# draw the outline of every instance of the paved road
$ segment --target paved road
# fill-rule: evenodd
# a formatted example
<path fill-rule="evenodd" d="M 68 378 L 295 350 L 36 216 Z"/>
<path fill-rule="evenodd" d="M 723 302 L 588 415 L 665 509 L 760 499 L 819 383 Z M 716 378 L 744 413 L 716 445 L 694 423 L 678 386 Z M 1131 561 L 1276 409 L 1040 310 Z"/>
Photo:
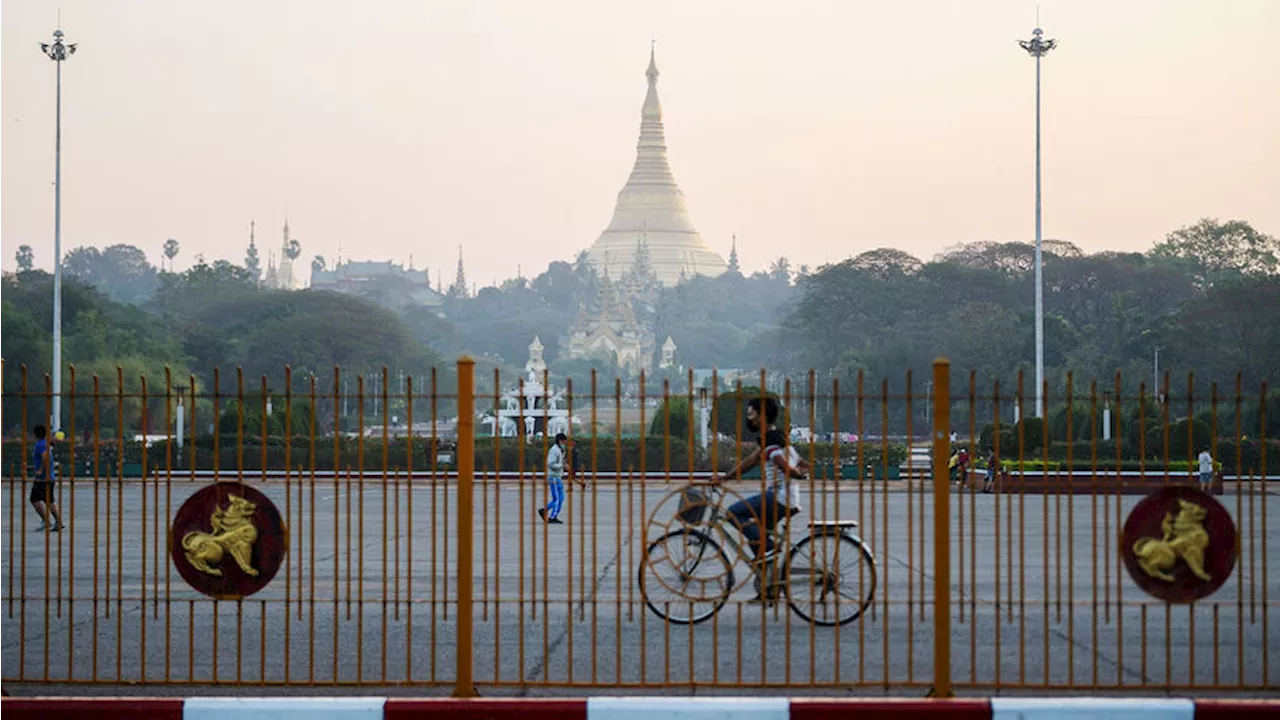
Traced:
<path fill-rule="evenodd" d="M 217 681 L 450 683 L 455 663 L 454 491 L 426 485 L 390 489 L 330 480 L 304 486 L 260 485 L 287 516 L 293 543 L 286 563 L 269 588 L 241 604 L 209 601 L 186 586 L 155 542 L 168 518 L 200 484 L 146 485 L 81 485 L 63 496 L 70 529 L 48 538 L 34 531 L 34 513 L 4 486 L 3 661 L 4 680 L 97 679 Z M 670 485 L 638 485 L 570 491 L 564 526 L 543 526 L 533 515 L 544 494 L 535 484 L 486 487 L 476 503 L 476 679 L 506 686 L 583 683 L 709 685 L 786 683 L 868 687 L 929 685 L 932 679 L 933 503 L 928 494 L 843 488 L 806 498 L 806 510 L 793 524 L 798 533 L 810 517 L 855 519 L 877 558 L 876 606 L 861 619 L 838 629 L 813 627 L 791 612 L 743 604 L 752 594 L 744 565 L 735 570 L 740 587 L 717 617 L 695 627 L 665 624 L 645 607 L 635 582 L 645 537 L 656 537 L 674 509 Z M 1139 497 L 953 496 L 952 647 L 954 677 L 959 684 L 1063 686 L 1077 684 L 1148 686 L 1225 683 L 1280 687 L 1280 535 L 1265 528 L 1280 523 L 1280 500 L 1275 495 L 1222 496 L 1242 535 L 1242 553 L 1233 577 L 1209 602 L 1170 609 L 1142 594 L 1113 559 L 1119 522 Z"/>

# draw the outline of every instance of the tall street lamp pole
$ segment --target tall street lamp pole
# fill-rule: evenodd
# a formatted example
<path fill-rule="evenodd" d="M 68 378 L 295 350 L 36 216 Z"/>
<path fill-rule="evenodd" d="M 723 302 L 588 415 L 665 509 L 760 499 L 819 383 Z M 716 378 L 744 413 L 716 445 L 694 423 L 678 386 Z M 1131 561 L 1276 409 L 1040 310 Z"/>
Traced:
<path fill-rule="evenodd" d="M 63 40 L 64 33 L 57 28 L 53 34 L 53 43 L 41 43 L 41 49 L 56 65 L 55 171 L 54 288 L 53 321 L 52 413 L 49 429 L 54 430 L 61 427 L 60 403 L 61 399 L 62 299 L 61 285 L 62 281 L 60 223 L 60 201 L 61 103 L 61 66 L 68 56 L 76 52 L 76 43 L 65 44 Z"/>
<path fill-rule="evenodd" d="M 1035 122 L 1036 182 L 1035 275 L 1035 343 L 1036 365 L 1036 417 L 1043 417 L 1044 402 L 1043 285 L 1041 186 L 1040 92 L 1040 59 L 1057 45 L 1055 39 L 1044 39 L 1042 30 L 1038 27 L 1033 30 L 1033 38 L 1028 41 L 1019 41 L 1020 46 L 1036 59 L 1036 99 Z"/>

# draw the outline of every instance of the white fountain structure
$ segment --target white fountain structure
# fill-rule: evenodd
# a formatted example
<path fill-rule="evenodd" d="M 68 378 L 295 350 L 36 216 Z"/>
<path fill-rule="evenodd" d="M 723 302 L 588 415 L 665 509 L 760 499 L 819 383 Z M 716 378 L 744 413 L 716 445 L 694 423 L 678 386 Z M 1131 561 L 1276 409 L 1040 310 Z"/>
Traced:
<path fill-rule="evenodd" d="M 551 386 L 544 387 L 542 380 L 548 367 L 543 357 L 543 346 L 536 335 L 529 348 L 530 355 L 525 367 L 525 378 L 523 384 L 503 392 L 497 416 L 497 434 L 503 437 L 518 437 L 521 422 L 524 426 L 523 436 L 530 442 L 538 436 L 538 421 L 542 420 L 548 434 L 553 436 L 557 433 L 568 432 L 570 420 L 569 412 L 565 404 L 564 391 Z M 495 419 L 491 413 L 481 419 L 482 424 L 493 426 Z"/>

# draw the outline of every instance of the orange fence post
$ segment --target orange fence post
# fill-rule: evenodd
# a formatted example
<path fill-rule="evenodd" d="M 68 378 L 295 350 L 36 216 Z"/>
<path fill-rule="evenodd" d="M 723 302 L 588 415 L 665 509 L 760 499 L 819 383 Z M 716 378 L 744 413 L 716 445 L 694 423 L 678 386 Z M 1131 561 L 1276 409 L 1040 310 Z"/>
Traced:
<path fill-rule="evenodd" d="M 950 435 L 950 403 L 949 384 L 950 362 L 945 357 L 934 360 L 932 385 L 934 413 L 932 426 L 934 521 L 934 686 L 932 694 L 938 697 L 951 697 L 950 616 L 950 501 L 951 490 L 949 479 Z"/>
<path fill-rule="evenodd" d="M 458 480 L 456 509 L 457 527 L 457 592 L 458 598 L 457 619 L 456 682 L 453 697 L 477 697 L 473 674 L 473 496 L 474 474 L 474 360 L 464 355 L 457 362 L 458 389 L 457 394 L 457 466 Z"/>

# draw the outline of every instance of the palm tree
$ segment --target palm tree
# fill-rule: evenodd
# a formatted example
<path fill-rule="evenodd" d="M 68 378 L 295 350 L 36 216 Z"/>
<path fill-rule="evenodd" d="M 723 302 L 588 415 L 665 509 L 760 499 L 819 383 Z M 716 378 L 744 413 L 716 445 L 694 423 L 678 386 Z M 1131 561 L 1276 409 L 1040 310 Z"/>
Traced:
<path fill-rule="evenodd" d="M 171 238 L 166 240 L 163 246 L 163 254 L 169 261 L 169 271 L 173 273 L 173 261 L 179 252 L 180 249 L 178 241 L 175 239 Z"/>
<path fill-rule="evenodd" d="M 34 254 L 30 245 L 20 245 L 15 255 L 18 272 L 27 272 L 33 270 L 34 260 Z"/>
<path fill-rule="evenodd" d="M 326 266 L 326 262 L 322 255 L 316 255 L 311 262 L 311 266 L 313 273 L 323 271 Z"/>
<path fill-rule="evenodd" d="M 295 239 L 291 239 L 285 249 L 285 254 L 291 261 L 296 259 L 300 256 L 302 249 L 299 241 Z"/>

